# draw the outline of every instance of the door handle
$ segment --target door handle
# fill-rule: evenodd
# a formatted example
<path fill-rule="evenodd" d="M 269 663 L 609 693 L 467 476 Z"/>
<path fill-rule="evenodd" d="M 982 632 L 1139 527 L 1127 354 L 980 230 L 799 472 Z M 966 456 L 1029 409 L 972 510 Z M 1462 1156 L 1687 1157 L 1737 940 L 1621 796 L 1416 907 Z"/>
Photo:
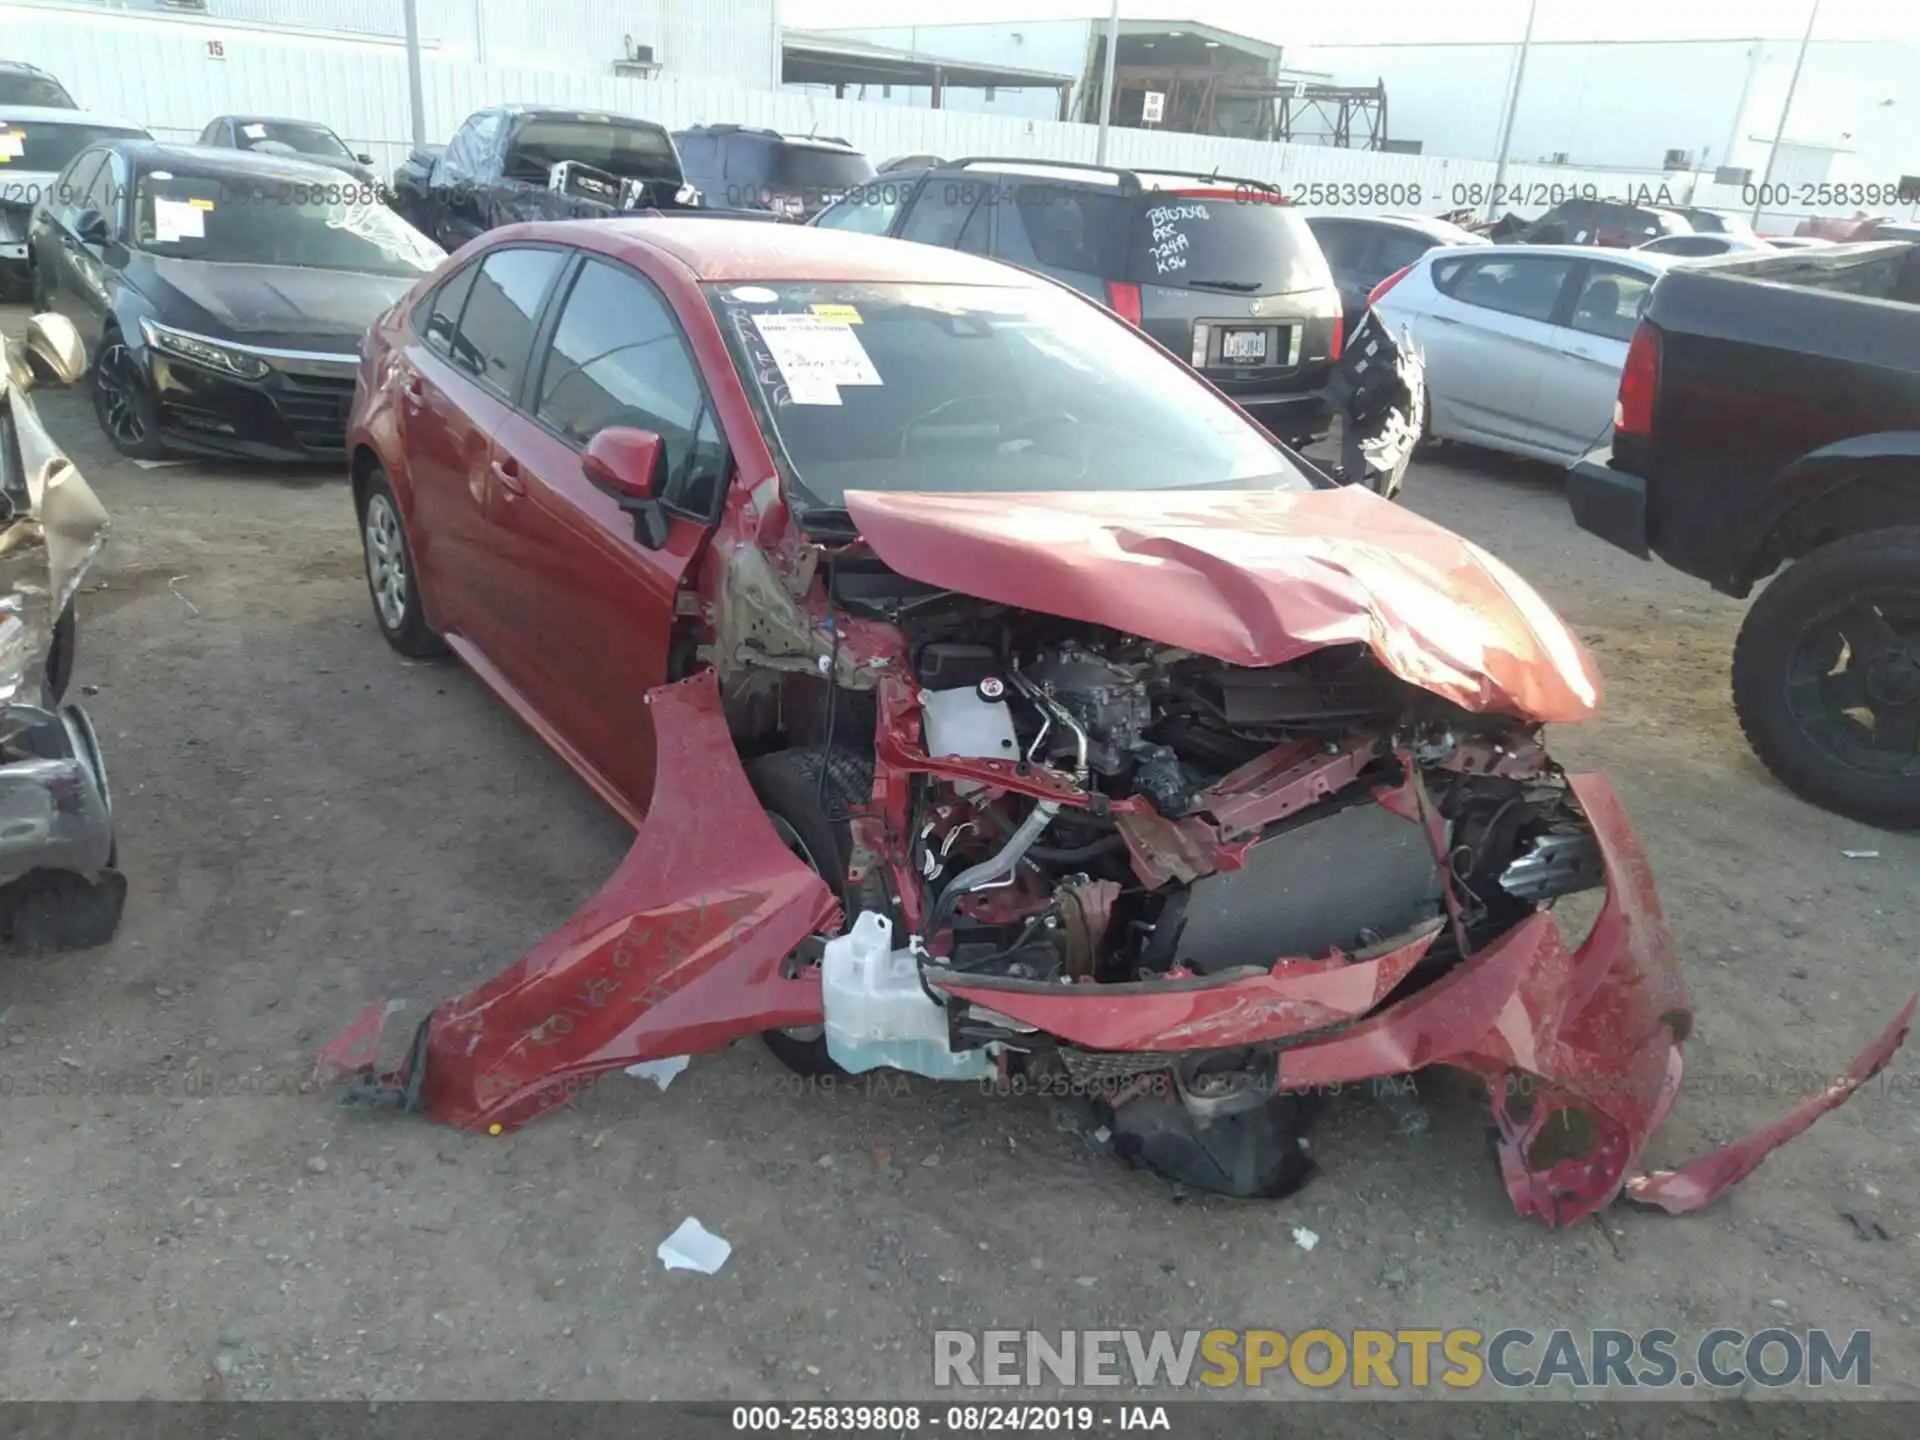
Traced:
<path fill-rule="evenodd" d="M 424 403 L 424 383 L 418 374 L 409 374 L 403 381 L 401 387 L 401 397 L 408 405 L 417 407 Z"/>
<path fill-rule="evenodd" d="M 517 463 L 510 459 L 494 460 L 490 467 L 503 492 L 510 497 L 523 496 L 527 491 Z"/>

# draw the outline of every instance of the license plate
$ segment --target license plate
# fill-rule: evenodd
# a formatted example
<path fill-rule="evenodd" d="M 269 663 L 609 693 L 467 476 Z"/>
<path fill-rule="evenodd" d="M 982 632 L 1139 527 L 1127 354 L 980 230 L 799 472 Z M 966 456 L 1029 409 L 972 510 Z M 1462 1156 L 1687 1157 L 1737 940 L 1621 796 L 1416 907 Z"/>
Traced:
<path fill-rule="evenodd" d="M 1224 331 L 1222 341 L 1222 359 L 1229 363 L 1256 363 L 1264 361 L 1267 356 L 1267 332 L 1263 330 L 1229 330 Z"/>

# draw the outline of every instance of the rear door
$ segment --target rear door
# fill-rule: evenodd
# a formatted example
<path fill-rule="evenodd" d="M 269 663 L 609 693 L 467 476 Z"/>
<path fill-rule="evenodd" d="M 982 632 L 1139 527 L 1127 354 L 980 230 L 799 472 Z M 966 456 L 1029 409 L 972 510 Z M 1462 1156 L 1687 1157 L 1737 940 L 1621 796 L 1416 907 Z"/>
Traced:
<path fill-rule="evenodd" d="M 442 614 L 437 617 L 449 635 L 464 641 L 515 688 L 524 691 L 538 678 L 531 595 L 488 521 L 502 490 L 516 483 L 510 467 L 499 465 L 494 437 L 508 424 L 532 357 L 536 322 L 567 255 L 556 248 L 511 246 L 493 250 L 451 278 L 415 325 L 427 338 L 408 349 L 413 373 L 403 382 L 401 426 L 423 550 L 418 561 L 429 573 Z"/>
<path fill-rule="evenodd" d="M 1603 439 L 1611 426 L 1614 405 L 1629 343 L 1660 272 L 1623 263 L 1596 261 L 1582 262 L 1574 275 L 1571 299 L 1556 318 L 1561 344 L 1558 359 L 1541 367 L 1533 404 L 1534 430 L 1539 443 L 1572 460 Z"/>
<path fill-rule="evenodd" d="M 1340 299 L 1321 249 L 1297 209 L 1233 191 L 1208 189 L 1179 192 L 1151 192 L 1137 198 L 1129 241 L 1129 279 L 1139 284 L 1142 328 L 1175 354 L 1187 359 L 1221 390 L 1243 405 L 1319 389 L 1336 357 L 1342 314 Z"/>
<path fill-rule="evenodd" d="M 1570 257 L 1511 252 L 1443 260 L 1434 264 L 1435 297 L 1418 333 L 1423 343 L 1433 429 L 1442 436 L 1531 452 L 1539 445 L 1533 407 L 1542 369 L 1563 362 L 1564 329 L 1553 322 L 1578 262 Z"/>
<path fill-rule="evenodd" d="M 515 582 L 535 617 L 540 711 L 573 750 L 638 815 L 647 809 L 656 766 L 644 694 L 667 680 L 679 591 L 722 501 L 729 454 L 690 346 L 667 300 L 646 278 L 617 262 L 590 256 L 580 261 L 541 343 L 543 355 L 521 410 L 504 423 L 495 440 L 501 461 L 512 464 L 520 485 L 504 491 L 491 520 L 499 555 L 518 572 Z M 663 548 L 652 550 L 636 540 L 633 517 L 585 479 L 581 454 L 595 433 L 614 425 L 651 431 L 664 441 L 670 533 Z"/>

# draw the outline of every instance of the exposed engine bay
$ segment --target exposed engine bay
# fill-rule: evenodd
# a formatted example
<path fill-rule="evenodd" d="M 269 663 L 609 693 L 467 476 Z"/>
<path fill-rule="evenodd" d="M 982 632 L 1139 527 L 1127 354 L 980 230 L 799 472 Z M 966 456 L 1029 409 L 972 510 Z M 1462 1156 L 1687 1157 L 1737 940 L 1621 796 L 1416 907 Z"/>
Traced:
<path fill-rule="evenodd" d="M 1527 725 L 1464 711 L 1389 674 L 1359 647 L 1336 647 L 1277 668 L 1242 668 L 1166 645 L 955 596 L 920 596 L 902 625 L 910 640 L 927 754 L 1010 761 L 1021 771 L 1049 771 L 1088 793 L 1082 806 L 998 792 L 987 786 L 922 780 L 914 799 L 912 867 L 924 893 L 928 943 L 957 971 L 1037 981 L 1134 982 L 1366 950 L 1453 918 L 1452 935 L 1429 959 L 1506 929 L 1553 897 L 1601 883 L 1598 851 L 1564 783 Z"/>

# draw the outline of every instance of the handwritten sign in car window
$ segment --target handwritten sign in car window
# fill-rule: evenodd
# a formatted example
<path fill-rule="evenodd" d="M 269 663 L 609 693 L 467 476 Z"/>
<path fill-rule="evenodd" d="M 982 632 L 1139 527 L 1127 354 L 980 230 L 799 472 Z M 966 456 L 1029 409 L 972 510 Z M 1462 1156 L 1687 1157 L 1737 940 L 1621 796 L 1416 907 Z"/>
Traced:
<path fill-rule="evenodd" d="M 1148 254 L 1154 263 L 1156 274 L 1166 275 L 1186 268 L 1186 253 L 1191 245 L 1187 229 L 1193 222 L 1207 222 L 1211 218 L 1209 207 L 1203 203 L 1186 203 L 1154 207 L 1147 213 L 1150 230 Z"/>

